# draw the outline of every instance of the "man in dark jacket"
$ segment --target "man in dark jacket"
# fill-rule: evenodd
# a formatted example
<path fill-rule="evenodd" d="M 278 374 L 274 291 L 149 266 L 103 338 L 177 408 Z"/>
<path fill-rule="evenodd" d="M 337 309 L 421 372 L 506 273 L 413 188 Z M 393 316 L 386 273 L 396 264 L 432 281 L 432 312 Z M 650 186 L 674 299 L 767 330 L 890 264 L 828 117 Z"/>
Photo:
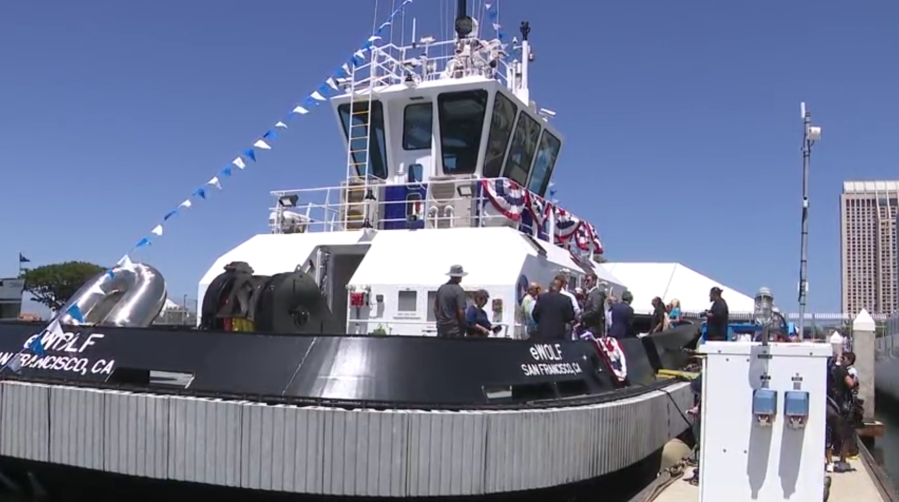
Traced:
<path fill-rule="evenodd" d="M 621 301 L 613 304 L 610 310 L 611 320 L 611 326 L 609 330 L 609 336 L 619 339 L 635 335 L 633 326 L 634 318 L 634 311 L 630 304 L 632 303 L 633 299 L 632 293 L 628 291 L 624 291 L 621 296 Z"/>
<path fill-rule="evenodd" d="M 539 296 L 535 304 L 532 316 L 537 325 L 537 334 L 532 339 L 536 341 L 555 341 L 568 339 L 568 326 L 575 321 L 575 312 L 570 298 L 560 292 L 562 285 L 559 280 L 554 280 L 549 291 Z"/>
<path fill-rule="evenodd" d="M 605 330 L 606 298 L 606 283 L 598 283 L 598 279 L 595 274 L 591 273 L 585 277 L 585 285 L 587 289 L 581 321 L 588 330 L 595 336 L 602 336 Z"/>
<path fill-rule="evenodd" d="M 440 286 L 436 293 L 433 308 L 436 320 L 437 336 L 441 338 L 460 338 L 464 336 L 467 326 L 466 317 L 467 295 L 460 285 L 462 278 L 467 274 L 461 265 L 453 265 L 447 274 L 449 278 L 448 282 Z"/>
<path fill-rule="evenodd" d="M 716 286 L 710 289 L 709 299 L 712 303 L 711 307 L 706 313 L 707 325 L 706 336 L 706 340 L 715 341 L 728 341 L 729 312 L 727 304 L 722 295 L 722 289 Z"/>

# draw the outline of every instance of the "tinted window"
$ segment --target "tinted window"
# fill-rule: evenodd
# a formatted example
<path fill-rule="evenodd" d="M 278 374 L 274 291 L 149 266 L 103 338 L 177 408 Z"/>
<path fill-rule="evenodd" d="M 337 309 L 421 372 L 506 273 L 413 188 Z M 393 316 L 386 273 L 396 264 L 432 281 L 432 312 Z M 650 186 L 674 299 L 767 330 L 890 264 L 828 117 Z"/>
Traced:
<path fill-rule="evenodd" d="M 494 104 L 484 164 L 484 176 L 491 178 L 500 177 L 506 151 L 512 131 L 517 111 L 517 106 L 501 93 L 497 92 Z"/>
<path fill-rule="evenodd" d="M 488 93 L 484 90 L 474 90 L 441 94 L 438 98 L 438 108 L 443 166 L 444 174 L 471 174 L 475 172 L 485 114 Z"/>
<path fill-rule="evenodd" d="M 371 106 L 371 114 L 368 113 L 368 102 L 357 102 L 352 105 L 354 109 L 351 115 L 349 104 L 340 105 L 338 109 L 344 130 L 349 142 L 349 149 L 355 153 L 352 154 L 353 162 L 357 175 L 362 176 L 368 174 L 383 179 L 387 178 L 386 140 L 385 137 L 383 108 L 380 101 L 372 101 Z M 365 152 L 367 142 L 371 160 L 371 164 L 367 166 L 369 159 Z M 370 127 L 371 133 L 370 141 L 365 140 Z M 352 128 L 349 124 L 352 119 Z"/>
<path fill-rule="evenodd" d="M 532 174 L 528 185 L 528 189 L 542 197 L 548 186 L 561 146 L 561 141 L 547 130 L 543 131 L 540 141 L 540 145 L 536 155 Z"/>
<path fill-rule="evenodd" d="M 404 113 L 403 146 L 404 150 L 419 150 L 430 149 L 432 144 L 433 114 L 433 107 L 431 103 L 418 103 L 405 106 Z"/>
<path fill-rule="evenodd" d="M 541 124 L 522 111 L 519 116 L 508 156 L 504 167 L 503 176 L 508 178 L 523 186 L 526 184 L 539 137 Z"/>

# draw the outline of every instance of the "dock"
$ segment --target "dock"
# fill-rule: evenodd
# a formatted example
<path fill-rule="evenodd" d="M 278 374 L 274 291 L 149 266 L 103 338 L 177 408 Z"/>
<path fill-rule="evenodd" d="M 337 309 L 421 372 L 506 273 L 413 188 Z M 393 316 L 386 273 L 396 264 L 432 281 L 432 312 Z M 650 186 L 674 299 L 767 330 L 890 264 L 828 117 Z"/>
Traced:
<path fill-rule="evenodd" d="M 871 463 L 873 459 L 865 449 L 859 456 L 849 461 L 853 471 L 842 473 L 827 473 L 831 480 L 829 494 L 825 502 L 853 502 L 857 501 L 876 502 L 892 502 L 897 499 L 888 481 L 884 482 L 878 474 L 879 468 Z M 653 494 L 651 489 L 646 492 L 632 502 L 700 502 L 700 496 L 699 487 L 688 482 L 693 476 L 693 467 L 686 467 L 682 472 L 678 472 L 673 475 L 665 474 L 669 481 L 664 488 L 657 489 Z"/>

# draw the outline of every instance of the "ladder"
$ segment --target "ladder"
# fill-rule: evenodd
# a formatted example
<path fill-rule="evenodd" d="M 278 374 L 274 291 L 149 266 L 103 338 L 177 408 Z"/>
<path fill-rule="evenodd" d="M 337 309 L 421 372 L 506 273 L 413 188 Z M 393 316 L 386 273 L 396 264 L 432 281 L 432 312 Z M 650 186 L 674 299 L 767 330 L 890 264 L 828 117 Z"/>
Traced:
<path fill-rule="evenodd" d="M 363 227 L 370 227 L 371 213 L 370 209 L 371 201 L 367 199 L 370 187 L 370 174 L 371 116 L 372 98 L 374 83 L 374 77 L 358 79 L 356 74 L 359 68 L 354 65 L 351 72 L 350 98 L 347 132 L 348 141 L 347 152 L 347 174 L 346 199 L 348 206 L 344 212 L 345 216 L 344 229 L 348 229 L 355 218 L 351 218 L 351 212 L 349 205 L 352 198 L 349 192 L 359 189 L 357 184 L 352 181 L 362 178 L 363 182 Z M 369 71 L 374 73 L 376 55 L 372 52 L 371 57 L 372 61 L 369 65 Z M 360 91 L 355 87 L 360 84 L 364 85 L 364 89 Z"/>

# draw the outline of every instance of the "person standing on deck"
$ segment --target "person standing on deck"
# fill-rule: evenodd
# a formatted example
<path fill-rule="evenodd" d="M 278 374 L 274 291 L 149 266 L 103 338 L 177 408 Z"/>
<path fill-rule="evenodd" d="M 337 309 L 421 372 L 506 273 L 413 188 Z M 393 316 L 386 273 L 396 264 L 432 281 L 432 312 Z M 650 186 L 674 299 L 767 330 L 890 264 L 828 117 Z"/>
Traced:
<path fill-rule="evenodd" d="M 634 318 L 634 310 L 631 306 L 633 299 L 632 293 L 628 291 L 624 291 L 621 296 L 621 301 L 613 304 L 610 310 L 611 324 L 608 334 L 611 337 L 619 339 L 630 337 L 635 335 L 633 326 Z"/>
<path fill-rule="evenodd" d="M 463 338 L 466 332 L 466 311 L 467 299 L 466 294 L 460 285 L 462 278 L 467 275 L 461 265 L 453 265 L 447 274 L 450 278 L 448 282 L 440 286 L 435 296 L 435 301 L 433 306 L 437 328 L 437 336 L 441 338 Z"/>
<path fill-rule="evenodd" d="M 596 337 L 602 337 L 605 333 L 606 299 L 605 282 L 598 284 L 598 279 L 595 274 L 591 273 L 585 277 L 585 284 L 587 288 L 586 298 L 581 320 L 585 327 Z"/>
<path fill-rule="evenodd" d="M 711 307 L 705 314 L 707 321 L 707 329 L 706 340 L 711 341 L 728 341 L 729 312 L 727 304 L 723 298 L 721 288 L 717 287 L 711 287 L 709 298 L 712 303 Z"/>
<path fill-rule="evenodd" d="M 533 310 L 533 318 L 537 324 L 537 331 L 533 339 L 540 341 L 557 341 L 571 339 L 570 326 L 575 320 L 575 313 L 570 299 L 562 293 L 563 284 L 557 278 L 552 284 L 549 291 L 538 297 Z"/>
<path fill-rule="evenodd" d="M 560 284 L 559 293 L 563 295 L 569 299 L 572 305 L 574 312 L 574 320 L 570 322 L 570 325 L 568 331 L 568 339 L 573 339 L 573 326 L 580 320 L 581 314 L 581 308 L 579 303 L 575 294 L 568 290 L 568 276 L 564 273 L 556 275 L 555 280 Z"/>
<path fill-rule="evenodd" d="M 522 315 L 525 326 L 525 339 L 532 337 L 536 333 L 537 325 L 533 318 L 533 312 L 536 301 L 542 291 L 539 284 L 533 282 L 529 284 L 526 294 L 523 298 L 521 304 Z"/>

